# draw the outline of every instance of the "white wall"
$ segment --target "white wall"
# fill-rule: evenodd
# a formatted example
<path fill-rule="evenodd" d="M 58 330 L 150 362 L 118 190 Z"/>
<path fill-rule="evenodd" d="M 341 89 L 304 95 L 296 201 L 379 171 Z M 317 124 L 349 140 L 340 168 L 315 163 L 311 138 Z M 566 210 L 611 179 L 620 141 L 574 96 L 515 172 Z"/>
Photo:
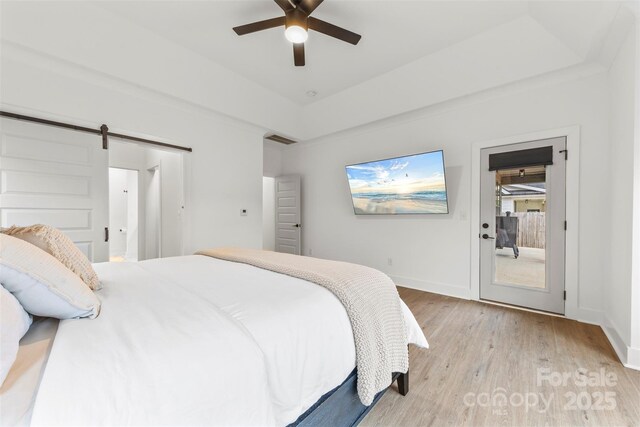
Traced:
<path fill-rule="evenodd" d="M 275 179 L 271 177 L 264 177 L 263 180 L 263 249 L 272 251 L 275 250 Z"/>
<path fill-rule="evenodd" d="M 263 245 L 263 249 L 268 250 L 275 250 L 275 182 L 274 178 L 282 175 L 283 166 L 282 159 L 284 146 L 282 144 L 268 140 L 264 140 L 263 155 Z"/>
<path fill-rule="evenodd" d="M 161 222 L 161 257 L 177 256 L 183 254 L 183 236 L 184 232 L 183 221 L 184 191 L 183 168 L 183 157 L 182 153 L 153 149 L 146 149 L 146 176 L 150 176 L 149 169 L 158 167 L 160 175 L 160 200 Z"/>
<path fill-rule="evenodd" d="M 158 166 L 153 168 L 144 170 L 145 182 L 145 194 L 144 203 L 146 207 L 145 223 L 146 231 L 144 240 L 144 244 L 146 251 L 147 259 L 158 258 L 162 257 L 162 231 L 161 188 L 161 172 Z"/>
<path fill-rule="evenodd" d="M 459 103 L 387 120 L 352 131 L 320 139 L 314 142 L 288 148 L 283 153 L 284 173 L 300 173 L 303 177 L 302 200 L 304 254 L 311 248 L 315 256 L 344 260 L 365 264 L 389 273 L 399 284 L 464 297 L 470 297 L 470 247 L 473 238 L 470 234 L 471 166 L 471 146 L 474 142 L 575 125 L 581 125 L 580 221 L 579 302 L 582 317 L 593 320 L 601 310 L 604 257 L 606 249 L 601 243 L 606 240 L 608 230 L 601 225 L 610 215 L 601 197 L 609 190 L 605 177 L 608 173 L 608 91 L 606 74 L 600 73 L 586 77 L 544 85 L 539 82 L 529 88 L 523 85 L 468 99 Z M 450 207 L 450 214 L 426 216 L 354 216 L 344 166 L 348 164 L 444 148 Z M 393 258 L 393 266 L 388 266 L 388 258 Z"/>
<path fill-rule="evenodd" d="M 627 363 L 637 369 L 640 369 L 640 5 L 636 3 L 635 14 L 636 12 L 635 33 L 636 38 L 635 67 L 635 112 L 635 133 L 634 156 L 634 216 L 633 221 L 632 286 L 631 333 L 631 350 L 628 355 Z"/>
<path fill-rule="evenodd" d="M 282 171 L 283 167 L 282 162 L 282 153 L 284 148 L 282 144 L 273 141 L 265 140 L 263 150 L 263 176 L 270 177 L 276 177 L 282 175 Z"/>
<path fill-rule="evenodd" d="M 626 360 L 627 347 L 631 345 L 632 248 L 634 169 L 634 148 L 635 140 L 634 131 L 636 116 L 635 95 L 636 76 L 635 69 L 635 32 L 632 28 L 613 63 L 608 75 L 610 91 L 610 168 L 608 204 L 611 208 L 611 219 L 607 225 L 609 235 L 606 270 L 606 284 L 603 290 L 603 303 L 604 323 L 607 327 L 619 352 L 623 354 L 622 359 Z"/>
<path fill-rule="evenodd" d="M 633 203 L 633 269 L 631 291 L 631 350 L 628 355 L 627 363 L 636 367 L 636 369 L 640 369 L 640 5 L 635 2 L 635 8 L 636 20 L 635 24 L 636 40 L 636 88 L 635 86 L 636 100 L 635 137 L 634 154 L 635 168 L 634 166 Z"/>
<path fill-rule="evenodd" d="M 128 260 L 135 261 L 139 260 L 139 211 L 139 193 L 138 189 L 139 185 L 139 175 L 138 171 L 132 170 L 127 170 L 126 177 L 127 201 L 127 215 L 126 222 L 127 226 L 126 239 L 126 247 L 125 258 Z"/>
<path fill-rule="evenodd" d="M 126 133 L 192 147 L 193 153 L 185 155 L 185 218 L 184 253 L 191 253 L 200 248 L 223 245 L 262 247 L 262 150 L 264 130 L 235 121 L 156 93 L 31 52 L 3 50 L 1 58 L 0 93 L 0 109 L 71 122 L 95 128 L 106 122 L 112 131 Z M 248 215 L 241 217 L 239 213 L 242 208 L 248 209 Z"/>

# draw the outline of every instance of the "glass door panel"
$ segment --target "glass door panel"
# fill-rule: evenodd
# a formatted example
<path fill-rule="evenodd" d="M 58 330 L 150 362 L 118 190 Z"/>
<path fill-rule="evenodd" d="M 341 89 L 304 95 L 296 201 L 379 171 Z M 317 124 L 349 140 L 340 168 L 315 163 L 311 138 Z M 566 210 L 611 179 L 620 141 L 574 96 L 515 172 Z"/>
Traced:
<path fill-rule="evenodd" d="M 529 167 L 495 171 L 496 183 L 496 223 L 495 238 L 496 246 L 494 262 L 495 282 L 497 283 L 538 288 L 546 288 L 545 251 L 546 209 L 547 205 L 546 192 L 546 166 L 533 166 Z"/>

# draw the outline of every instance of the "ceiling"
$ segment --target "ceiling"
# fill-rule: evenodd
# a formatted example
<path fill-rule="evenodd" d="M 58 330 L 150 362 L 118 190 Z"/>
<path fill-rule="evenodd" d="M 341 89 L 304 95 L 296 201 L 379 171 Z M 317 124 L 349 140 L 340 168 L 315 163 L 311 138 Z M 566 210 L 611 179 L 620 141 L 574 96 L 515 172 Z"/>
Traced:
<path fill-rule="evenodd" d="M 618 6 L 618 2 L 580 1 L 447 1 L 415 0 L 411 1 L 327 0 L 314 12 L 314 16 L 364 35 L 359 45 L 353 46 L 312 31 L 306 45 L 307 67 L 293 67 L 291 44 L 285 39 L 283 29 L 277 28 L 239 37 L 232 31 L 232 27 L 281 15 L 281 10 L 272 0 L 182 1 L 130 1 L 100 2 L 99 6 L 148 29 L 197 53 L 301 105 L 309 104 L 472 37 L 482 32 L 526 15 L 533 17 L 564 44 L 580 55 L 585 56 L 592 52 L 597 37 L 604 38 Z M 314 98 L 307 94 L 311 91 L 318 93 Z"/>
<path fill-rule="evenodd" d="M 312 15 L 363 35 L 361 42 L 354 46 L 312 31 L 306 44 L 307 67 L 293 67 L 292 46 L 284 37 L 284 29 L 277 28 L 239 37 L 232 31 L 232 27 L 281 15 L 281 9 L 271 0 L 234 1 L 154 1 L 100 2 L 100 6 L 206 57 L 251 80 L 284 96 L 301 105 L 309 104 L 471 37 L 486 30 L 513 20 L 528 13 L 527 2 L 517 1 L 348 1 L 326 0 Z M 314 99 L 307 95 L 308 90 L 318 92 Z"/>

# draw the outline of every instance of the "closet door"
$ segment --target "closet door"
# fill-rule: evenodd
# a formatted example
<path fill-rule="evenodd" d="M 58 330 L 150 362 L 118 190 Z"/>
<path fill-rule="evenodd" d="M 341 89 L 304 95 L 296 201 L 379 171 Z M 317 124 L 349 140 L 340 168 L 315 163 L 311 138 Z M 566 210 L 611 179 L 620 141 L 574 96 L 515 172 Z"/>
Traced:
<path fill-rule="evenodd" d="M 92 262 L 108 261 L 107 229 L 108 225 L 108 151 L 102 148 L 101 136 L 13 119 L 0 118 L 0 226 L 5 227 L 13 225 L 22 226 L 39 223 L 51 225 L 66 233 Z"/>

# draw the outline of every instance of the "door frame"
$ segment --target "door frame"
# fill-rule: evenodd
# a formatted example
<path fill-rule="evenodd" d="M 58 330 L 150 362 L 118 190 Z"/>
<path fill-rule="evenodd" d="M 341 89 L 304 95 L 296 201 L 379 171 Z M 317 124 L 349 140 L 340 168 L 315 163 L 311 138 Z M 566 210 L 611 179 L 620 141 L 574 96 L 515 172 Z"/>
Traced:
<path fill-rule="evenodd" d="M 583 311 L 579 307 L 579 192 L 580 126 L 571 126 L 563 128 L 552 129 L 479 142 L 472 144 L 471 173 L 471 258 L 471 283 L 470 296 L 472 300 L 480 300 L 480 234 L 480 209 L 481 153 L 482 149 L 552 138 L 566 137 L 566 145 L 568 152 L 568 159 L 566 163 L 566 215 L 567 225 L 565 247 L 565 288 L 566 292 L 565 311 L 565 317 L 594 323 L 598 321 L 594 313 L 589 310 Z"/>

